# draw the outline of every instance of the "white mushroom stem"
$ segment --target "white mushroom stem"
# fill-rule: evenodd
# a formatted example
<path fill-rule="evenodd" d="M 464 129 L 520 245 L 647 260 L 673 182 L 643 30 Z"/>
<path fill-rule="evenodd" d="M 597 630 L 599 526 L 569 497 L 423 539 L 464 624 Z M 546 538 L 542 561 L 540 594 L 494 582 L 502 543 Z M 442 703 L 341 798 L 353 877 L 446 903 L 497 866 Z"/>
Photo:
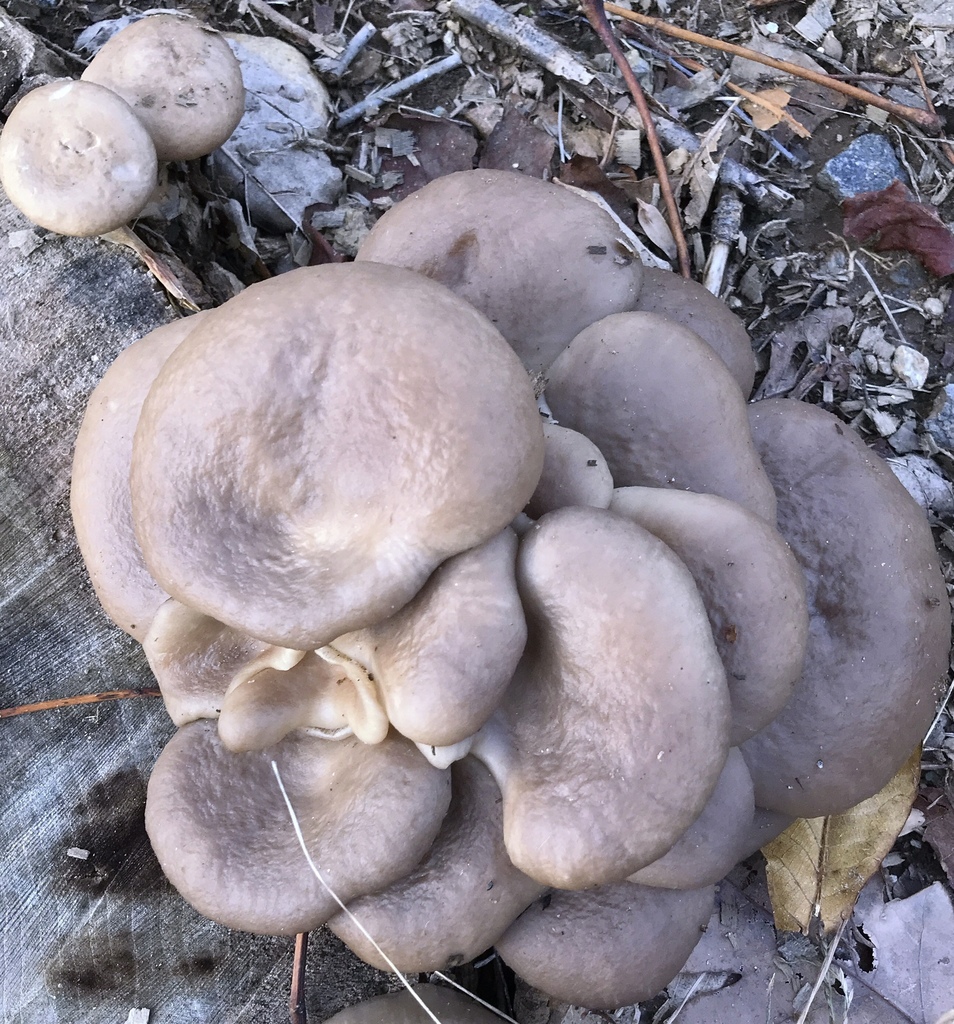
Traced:
<path fill-rule="evenodd" d="M 474 736 L 457 743 L 443 746 L 430 745 L 419 743 L 415 744 L 432 766 L 441 769 L 445 769 L 449 767 L 455 762 L 465 757 L 473 748 Z"/>

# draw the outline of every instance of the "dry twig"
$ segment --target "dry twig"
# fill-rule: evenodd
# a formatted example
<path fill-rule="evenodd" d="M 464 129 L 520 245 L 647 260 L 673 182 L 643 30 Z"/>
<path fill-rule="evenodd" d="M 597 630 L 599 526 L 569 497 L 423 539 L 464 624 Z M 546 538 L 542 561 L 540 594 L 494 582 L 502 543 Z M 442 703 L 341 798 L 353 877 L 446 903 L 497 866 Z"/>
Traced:
<path fill-rule="evenodd" d="M 612 3 L 605 3 L 605 10 L 624 19 L 656 30 L 663 34 L 754 61 L 796 77 L 809 81 L 870 105 L 884 110 L 893 115 L 917 125 L 927 132 L 936 135 L 942 130 L 943 124 L 937 114 L 930 111 L 901 104 L 822 73 L 818 73 L 789 62 L 770 57 L 748 48 L 674 26 L 660 19 L 633 12 Z"/>
<path fill-rule="evenodd" d="M 669 179 L 664 157 L 645 94 L 614 33 L 605 15 L 606 8 L 602 0 L 580 0 L 580 5 L 590 23 L 616 63 L 628 88 L 641 118 L 659 181 L 660 190 L 667 213 L 667 219 L 676 245 L 680 272 L 687 279 L 691 276 L 688 251 L 678 209 Z"/>
<path fill-rule="evenodd" d="M 289 1005 L 289 1016 L 291 1024 L 307 1024 L 307 1013 L 305 997 L 305 971 L 308 942 L 308 932 L 296 934 Z"/>
<path fill-rule="evenodd" d="M 39 711 L 81 705 L 98 703 L 110 700 L 140 697 L 158 697 L 162 695 L 158 689 L 150 688 L 106 691 L 92 694 L 84 694 L 71 697 L 53 699 L 32 704 L 0 709 L 0 719 L 18 716 L 24 714 Z"/>

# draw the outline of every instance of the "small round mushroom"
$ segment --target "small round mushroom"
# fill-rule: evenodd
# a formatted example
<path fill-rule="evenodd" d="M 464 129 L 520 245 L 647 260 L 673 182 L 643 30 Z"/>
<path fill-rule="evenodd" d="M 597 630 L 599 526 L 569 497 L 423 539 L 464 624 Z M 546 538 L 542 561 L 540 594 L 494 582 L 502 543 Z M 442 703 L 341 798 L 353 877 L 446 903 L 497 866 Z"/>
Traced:
<path fill-rule="evenodd" d="M 175 14 L 155 14 L 134 22 L 116 34 L 103 46 L 82 74 L 82 81 L 99 85 L 123 98 L 151 135 L 159 161 L 190 160 L 212 152 L 230 137 L 244 113 L 244 90 L 240 65 L 225 40 L 214 30 L 194 20 Z"/>
<path fill-rule="evenodd" d="M 509 860 L 503 842 L 500 792 L 486 768 L 471 756 L 452 765 L 452 802 L 439 834 L 426 857 L 411 874 L 379 892 L 358 898 L 347 906 L 352 916 L 340 912 L 328 922 L 328 927 L 366 962 L 382 970 L 391 969 L 354 921 L 358 921 L 401 971 L 408 973 L 448 969 L 466 963 L 493 945 L 520 913 L 539 895 L 543 887 L 517 870 Z"/>
<path fill-rule="evenodd" d="M 125 224 L 142 210 L 157 184 L 157 155 L 152 139 L 128 104 L 113 92 L 91 82 L 58 80 L 29 92 L 13 109 L 0 135 L 0 181 L 10 201 L 37 225 L 61 234 L 84 237 L 107 233 Z"/>
<path fill-rule="evenodd" d="M 850 428 L 821 408 L 786 399 L 770 399 L 750 406 L 753 437 L 779 498 L 779 529 L 804 571 L 811 617 L 805 667 L 791 698 L 774 720 L 741 747 L 753 776 L 757 805 L 789 815 L 809 818 L 840 813 L 878 792 L 902 766 L 930 726 L 947 672 L 951 638 L 951 613 L 933 539 L 924 514 L 889 469 Z"/>
<path fill-rule="evenodd" d="M 595 444 L 582 434 L 554 423 L 544 422 L 543 429 L 546 444 L 545 459 L 540 481 L 525 511 L 528 516 L 535 519 L 550 511 L 569 506 L 609 507 L 613 492 L 613 480 L 605 459 Z"/>
<path fill-rule="evenodd" d="M 549 369 L 546 397 L 555 420 L 587 436 L 604 454 L 617 487 L 636 485 L 682 489 L 719 495 L 742 505 L 774 524 L 775 496 L 757 457 L 747 420 L 745 400 L 734 378 L 712 348 L 690 329 L 655 313 L 630 312 L 604 317 L 579 333 Z"/>
<path fill-rule="evenodd" d="M 197 911 L 225 926 L 263 934 L 290 935 L 315 929 L 338 911 L 338 905 L 308 866 L 270 764 L 276 762 L 303 832 L 308 850 L 328 886 L 344 901 L 385 886 L 410 872 L 432 845 L 450 801 L 450 774 L 431 767 L 408 741 L 394 737 L 374 746 L 351 739 L 333 741 L 296 734 L 261 752 L 231 753 L 220 743 L 214 721 L 195 721 L 179 730 L 160 755 L 148 785 L 145 817 L 148 835 L 165 876 Z"/>
<path fill-rule="evenodd" d="M 744 396 L 748 396 L 752 390 L 755 374 L 755 360 L 750 337 L 739 317 L 730 310 L 728 306 L 700 284 L 668 270 L 646 267 L 643 274 L 643 283 L 634 310 L 660 314 L 687 327 L 709 344 L 724 362 L 736 380 Z"/>
<path fill-rule="evenodd" d="M 406 991 L 400 991 L 365 1001 L 341 1011 L 328 1020 L 325 1024 L 433 1024 L 433 1017 L 423 1010 L 415 997 Z M 497 1014 L 485 1009 L 469 996 L 446 988 L 426 984 L 414 986 L 414 992 L 442 1024 L 500 1024 L 501 1019 Z"/>
<path fill-rule="evenodd" d="M 150 622 L 168 597 L 147 570 L 133 527 L 129 479 L 134 431 L 147 393 L 165 361 L 208 313 L 199 313 L 161 326 L 129 346 L 114 361 L 90 396 L 75 446 L 71 477 L 70 506 L 79 547 L 101 606 L 113 622 L 140 641 L 145 639 Z"/>
<path fill-rule="evenodd" d="M 174 598 L 256 639 L 297 650 L 318 650 L 343 634 L 379 623 L 407 604 L 441 562 L 496 535 L 522 510 L 537 483 L 543 460 L 543 435 L 530 381 L 516 357 L 487 319 L 435 281 L 399 268 L 364 263 L 303 268 L 252 286 L 209 315 L 164 365 L 145 402 L 134 440 L 131 486 L 136 533 L 153 578 Z"/>
<path fill-rule="evenodd" d="M 546 885 L 573 890 L 622 879 L 664 854 L 699 815 L 717 782 L 728 752 L 729 702 L 724 670 L 715 648 L 704 607 L 688 570 L 662 542 L 629 520 L 598 508 L 566 508 L 545 515 L 521 540 L 517 576 L 529 627 L 528 647 L 500 709 L 478 736 L 472 752 L 489 766 L 504 796 L 504 838 L 510 859 L 524 873 Z"/>
<path fill-rule="evenodd" d="M 713 913 L 714 888 L 710 886 L 690 891 L 647 887 L 626 881 L 581 892 L 553 892 L 538 899 L 510 928 L 495 945 L 500 956 L 523 980 L 557 999 L 587 1008 L 610 1010 L 652 998 L 669 984 L 685 963 Z"/>
<path fill-rule="evenodd" d="M 802 671 L 809 631 L 804 577 L 797 560 L 772 525 L 741 506 L 713 495 L 658 488 L 634 487 L 616 489 L 610 508 L 640 524 L 671 547 L 692 573 L 706 608 L 717 648 L 726 670 L 733 711 L 730 742 L 736 746 L 768 724 L 788 701 Z"/>
<path fill-rule="evenodd" d="M 606 315 L 632 308 L 641 287 L 643 267 L 622 239 L 614 220 L 596 205 L 560 186 L 514 172 L 481 169 L 463 171 L 437 178 L 387 211 L 360 246 L 356 260 L 387 263 L 410 268 L 442 282 L 490 318 L 532 373 L 544 371 L 581 328 Z"/>

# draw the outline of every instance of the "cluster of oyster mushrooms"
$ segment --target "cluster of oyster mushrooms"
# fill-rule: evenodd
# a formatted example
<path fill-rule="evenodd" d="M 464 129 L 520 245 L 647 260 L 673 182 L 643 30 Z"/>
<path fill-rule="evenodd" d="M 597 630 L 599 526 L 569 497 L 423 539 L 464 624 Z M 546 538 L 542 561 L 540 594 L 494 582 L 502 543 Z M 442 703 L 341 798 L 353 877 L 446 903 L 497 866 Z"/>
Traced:
<path fill-rule="evenodd" d="M 78 80 L 60 79 L 29 92 L 13 109 L 0 135 L 0 182 L 11 201 L 36 224 L 58 233 L 83 237 L 107 233 L 123 226 L 143 210 L 156 188 L 159 161 L 190 160 L 210 153 L 228 139 L 243 116 L 245 92 L 239 63 L 223 37 L 198 21 L 171 13 L 160 13 L 132 22 L 106 42 Z"/>
<path fill-rule="evenodd" d="M 755 370 L 749 340 L 736 316 L 697 285 L 640 266 L 608 213 L 558 185 L 505 172 L 471 171 L 436 180 L 383 215 L 352 264 L 300 269 L 248 289 L 221 307 L 159 329 L 125 350 L 93 393 L 77 444 L 71 504 L 81 549 L 105 612 L 142 644 L 178 731 L 160 757 L 148 786 L 147 829 L 166 876 L 198 911 L 231 928 L 288 935 L 327 925 L 366 961 L 388 967 L 354 919 L 405 972 L 445 969 L 493 946 L 521 977 L 555 997 L 594 1008 L 618 1007 L 655 995 L 681 967 L 713 910 L 714 882 L 794 818 L 841 812 L 878 791 L 903 764 L 931 721 L 947 663 L 951 617 L 931 535 L 918 506 L 853 432 L 820 408 L 781 399 L 746 405 Z M 274 761 L 323 882 L 306 863 L 277 783 Z"/>

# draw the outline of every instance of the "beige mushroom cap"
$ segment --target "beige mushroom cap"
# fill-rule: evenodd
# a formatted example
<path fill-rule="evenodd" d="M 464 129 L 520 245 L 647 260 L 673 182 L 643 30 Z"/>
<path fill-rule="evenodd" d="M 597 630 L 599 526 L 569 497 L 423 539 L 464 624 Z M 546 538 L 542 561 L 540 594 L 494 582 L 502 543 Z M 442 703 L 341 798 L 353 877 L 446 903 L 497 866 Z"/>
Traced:
<path fill-rule="evenodd" d="M 500 1024 L 501 1018 L 462 993 L 433 985 L 419 985 L 414 988 L 415 993 L 434 1015 L 429 1015 L 408 991 L 400 991 L 365 1001 L 341 1011 L 328 1020 L 325 1024 L 432 1024 L 435 1015 L 442 1024 Z"/>
<path fill-rule="evenodd" d="M 501 957 L 522 979 L 556 999 L 593 1009 L 613 1009 L 657 996 L 682 968 L 712 915 L 714 891 L 712 886 L 691 890 L 652 888 L 625 881 L 581 892 L 556 892 L 542 896 L 511 926 L 496 946 Z"/>
<path fill-rule="evenodd" d="M 229 138 L 244 113 L 244 89 L 240 66 L 225 40 L 209 27 L 190 19 L 171 14 L 155 14 L 132 23 L 108 40 L 83 73 L 82 80 L 103 86 L 124 99 L 152 137 L 159 160 L 190 160 L 210 153 Z"/>
<path fill-rule="evenodd" d="M 79 547 L 101 605 L 115 624 L 141 641 L 153 617 L 168 596 L 147 570 L 133 527 L 129 479 L 134 433 L 147 392 L 166 360 L 207 314 L 202 313 L 161 326 L 129 346 L 116 358 L 90 396 L 74 449 L 70 495 L 71 511 Z"/>
<path fill-rule="evenodd" d="M 57 80 L 28 93 L 12 111 L 0 135 L 0 182 L 12 203 L 37 225 L 65 235 L 90 236 L 106 233 L 124 225 L 144 208 L 157 183 L 157 157 L 153 141 L 128 104 L 109 90 L 90 82 Z"/>
<path fill-rule="evenodd" d="M 546 397 L 556 421 L 586 435 L 604 454 L 617 487 L 640 485 L 675 488 L 715 494 L 733 500 L 774 524 L 776 502 L 772 487 L 759 462 L 748 423 L 744 396 L 734 378 L 712 348 L 690 329 L 657 313 L 629 312 L 606 317 L 581 330 L 550 368 Z"/>
<path fill-rule="evenodd" d="M 403 269 L 366 263 L 303 268 L 251 287 L 212 313 L 167 362 L 148 394 L 134 442 L 131 484 L 137 534 L 152 574 L 171 596 L 240 631 L 280 647 L 318 649 L 344 633 L 385 620 L 410 600 L 442 561 L 499 533 L 527 503 L 543 463 L 542 431 L 530 381 L 513 352 L 486 319 L 442 286 Z"/>
<path fill-rule="evenodd" d="M 546 515 L 523 537 L 518 557 L 518 580 L 530 629 L 527 650 L 499 711 L 479 736 L 472 752 L 489 766 L 504 796 L 504 836 L 510 858 L 520 870 L 546 885 L 574 890 L 624 878 L 666 853 L 700 813 L 717 782 L 728 751 L 729 703 L 724 671 L 714 645 L 704 607 L 688 570 L 662 542 L 630 521 L 599 508 L 566 508 Z"/>
<path fill-rule="evenodd" d="M 482 169 L 455 173 L 437 178 L 393 207 L 378 221 L 359 249 L 357 259 L 394 264 L 416 270 L 446 285 L 490 318 L 532 372 L 544 371 L 579 330 L 603 316 L 632 308 L 640 289 L 643 267 L 622 240 L 615 222 L 603 209 L 565 188 L 515 172 Z"/>
<path fill-rule="evenodd" d="M 317 928 L 337 911 L 338 905 L 309 868 L 270 764 L 274 759 L 301 826 L 308 850 L 327 884 L 344 902 L 387 885 L 411 871 L 435 839 L 450 800 L 450 774 L 431 767 L 409 742 L 394 738 L 373 746 L 351 739 L 337 741 L 294 735 L 265 750 L 248 753 L 229 753 L 218 739 L 215 722 L 203 720 L 180 729 L 161 753 L 147 787 L 146 829 L 166 877 L 199 912 L 225 926 L 263 934 L 291 935 Z"/>
<path fill-rule="evenodd" d="M 538 518 L 550 511 L 569 506 L 609 507 L 613 492 L 613 480 L 604 456 L 591 440 L 578 432 L 554 423 L 544 422 L 543 427 L 546 444 L 544 466 L 539 483 L 525 511 L 530 518 Z"/>

